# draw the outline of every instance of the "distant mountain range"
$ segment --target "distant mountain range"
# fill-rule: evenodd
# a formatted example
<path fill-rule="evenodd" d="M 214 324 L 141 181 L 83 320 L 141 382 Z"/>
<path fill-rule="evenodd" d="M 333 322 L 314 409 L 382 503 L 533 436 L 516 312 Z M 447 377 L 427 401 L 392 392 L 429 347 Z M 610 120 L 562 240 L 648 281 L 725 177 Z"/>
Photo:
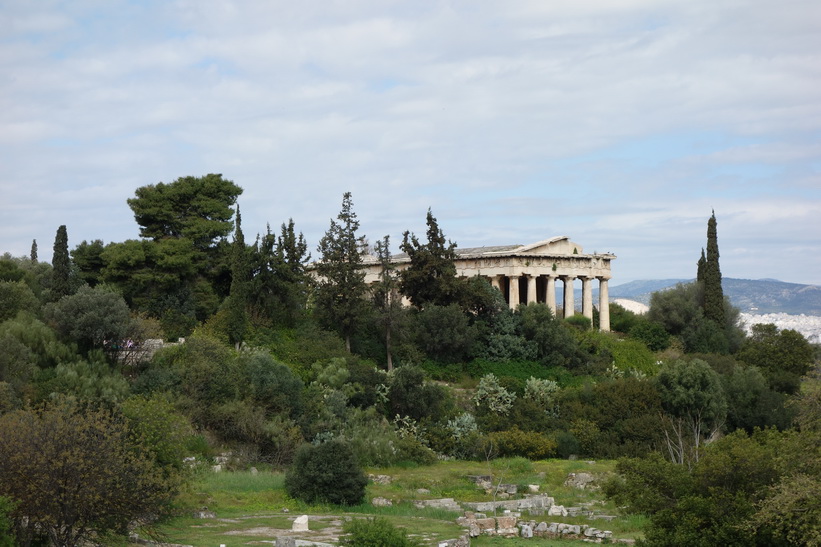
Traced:
<path fill-rule="evenodd" d="M 722 285 L 725 294 L 730 298 L 731 302 L 743 312 L 756 314 L 775 313 L 800 314 L 821 316 L 821 286 L 789 283 L 771 279 L 752 280 L 728 278 L 723 278 Z M 668 279 L 664 280 L 640 280 L 609 287 L 609 296 L 614 299 L 619 298 L 634 300 L 649 305 L 652 293 L 683 283 L 690 282 L 694 279 Z"/>

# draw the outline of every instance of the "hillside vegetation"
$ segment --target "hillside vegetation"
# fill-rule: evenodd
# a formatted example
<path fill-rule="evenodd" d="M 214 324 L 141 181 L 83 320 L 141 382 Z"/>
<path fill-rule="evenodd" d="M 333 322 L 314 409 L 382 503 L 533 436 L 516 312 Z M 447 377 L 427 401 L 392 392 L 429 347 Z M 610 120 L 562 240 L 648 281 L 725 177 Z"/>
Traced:
<path fill-rule="evenodd" d="M 237 201 L 243 190 L 218 174 L 141 187 L 130 201 L 142 238 L 123 242 L 84 241 L 69 250 L 67 226 L 57 228 L 51 265 L 35 256 L 0 258 L 0 487 L 0 545 L 111 545 L 125 542 L 129 531 L 165 535 L 195 544 L 247 544 L 256 540 L 249 529 L 287 527 L 296 512 L 315 515 L 317 527 L 340 527 L 332 541 L 375 535 L 430 543 L 460 534 L 455 514 L 412 506 L 411 501 L 442 496 L 477 501 L 500 494 L 467 481 L 472 473 L 523 486 L 537 484 L 560 504 L 596 500 L 612 515 L 614 536 L 641 537 L 647 545 L 818 545 L 821 428 L 818 350 L 796 331 L 758 324 L 748 335 L 739 327 L 739 311 L 722 292 L 715 215 L 708 220 L 708 251 L 699 262 L 697 281 L 652 294 L 649 312 L 641 317 L 615 305 L 611 309 L 612 332 L 598 332 L 597 318 L 563 317 L 541 303 L 509 308 L 499 292 L 483 279 L 455 277 L 454 248 L 429 209 L 425 237 L 406 233 L 399 248 L 411 261 L 401 274 L 392 268 L 389 237 L 371 246 L 361 233 L 349 192 L 312 257 L 293 220 L 246 240 Z M 569 472 L 587 466 L 600 474 L 600 493 L 568 491 L 563 486 Z M 366 286 L 361 268 L 364 253 L 372 251 L 383 267 L 378 284 Z M 206 505 L 217 519 L 195 523 L 189 515 Z M 345 528 L 342 517 L 386 516 Z M 395 476 L 390 485 L 369 483 L 367 473 Z M 374 496 L 396 500 L 392 508 L 373 507 Z M 502 539 L 481 537 L 475 545 L 494 545 Z"/>

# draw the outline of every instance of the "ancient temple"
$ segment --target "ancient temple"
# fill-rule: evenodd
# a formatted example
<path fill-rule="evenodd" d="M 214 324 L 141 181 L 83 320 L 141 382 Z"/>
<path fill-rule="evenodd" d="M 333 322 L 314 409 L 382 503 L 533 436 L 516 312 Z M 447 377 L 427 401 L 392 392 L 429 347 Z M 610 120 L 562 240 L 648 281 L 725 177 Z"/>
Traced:
<path fill-rule="evenodd" d="M 556 314 L 556 281 L 561 280 L 563 287 L 562 307 L 566 318 L 575 313 L 573 284 L 576 279 L 582 280 L 582 314 L 592 320 L 593 316 L 593 280 L 599 280 L 599 318 L 600 330 L 610 331 L 608 283 L 610 277 L 610 261 L 616 258 L 614 254 L 584 254 L 582 247 L 564 235 L 528 245 L 514 245 L 457 249 L 456 269 L 459 276 L 482 276 L 505 295 L 505 299 L 512 309 L 523 303 L 539 302 L 548 305 Z M 381 266 L 375 261 L 366 261 L 366 282 L 378 282 Z M 401 254 L 393 257 L 392 261 L 400 271 L 410 263 L 407 255 Z"/>

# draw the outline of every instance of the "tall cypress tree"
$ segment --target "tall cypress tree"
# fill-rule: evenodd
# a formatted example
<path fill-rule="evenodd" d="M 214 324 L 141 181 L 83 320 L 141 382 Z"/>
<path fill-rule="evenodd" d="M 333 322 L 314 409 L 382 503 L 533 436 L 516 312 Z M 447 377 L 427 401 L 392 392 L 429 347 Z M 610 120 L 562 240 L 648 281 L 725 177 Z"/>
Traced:
<path fill-rule="evenodd" d="M 724 299 L 722 285 L 722 278 L 719 265 L 719 252 L 717 240 L 717 224 L 714 211 L 708 222 L 706 261 L 704 265 L 703 279 L 704 285 L 704 314 L 707 319 L 713 320 L 716 324 L 723 326 L 725 321 L 724 310 Z"/>
<path fill-rule="evenodd" d="M 232 277 L 228 302 L 228 331 L 229 339 L 239 350 L 247 329 L 247 306 L 249 294 L 250 274 L 248 255 L 242 230 L 240 209 L 238 204 L 236 212 L 234 241 L 232 251 Z"/>
<path fill-rule="evenodd" d="M 32 243 L 30 254 L 30 259 L 32 263 L 37 263 L 38 261 L 38 248 L 36 239 L 34 239 Z"/>
<path fill-rule="evenodd" d="M 57 231 L 53 248 L 52 266 L 53 266 L 51 290 L 52 292 L 52 298 L 56 301 L 70 293 L 70 282 L 69 284 L 71 266 L 68 245 L 67 229 L 65 225 L 61 225 Z"/>
<path fill-rule="evenodd" d="M 706 264 L 706 260 L 704 248 L 702 248 L 700 257 L 697 263 L 697 275 L 696 279 L 699 283 L 704 281 L 704 276 Z"/>

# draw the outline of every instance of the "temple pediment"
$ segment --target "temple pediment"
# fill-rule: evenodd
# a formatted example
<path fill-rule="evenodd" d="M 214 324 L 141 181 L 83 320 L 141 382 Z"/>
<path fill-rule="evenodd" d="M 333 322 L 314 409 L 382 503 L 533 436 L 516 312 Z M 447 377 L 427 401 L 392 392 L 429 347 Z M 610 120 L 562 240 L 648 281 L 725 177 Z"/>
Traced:
<path fill-rule="evenodd" d="M 520 253 L 543 255 L 562 255 L 583 254 L 583 249 L 580 245 L 571 241 L 568 236 L 559 236 L 527 245 L 519 247 L 515 252 Z"/>

